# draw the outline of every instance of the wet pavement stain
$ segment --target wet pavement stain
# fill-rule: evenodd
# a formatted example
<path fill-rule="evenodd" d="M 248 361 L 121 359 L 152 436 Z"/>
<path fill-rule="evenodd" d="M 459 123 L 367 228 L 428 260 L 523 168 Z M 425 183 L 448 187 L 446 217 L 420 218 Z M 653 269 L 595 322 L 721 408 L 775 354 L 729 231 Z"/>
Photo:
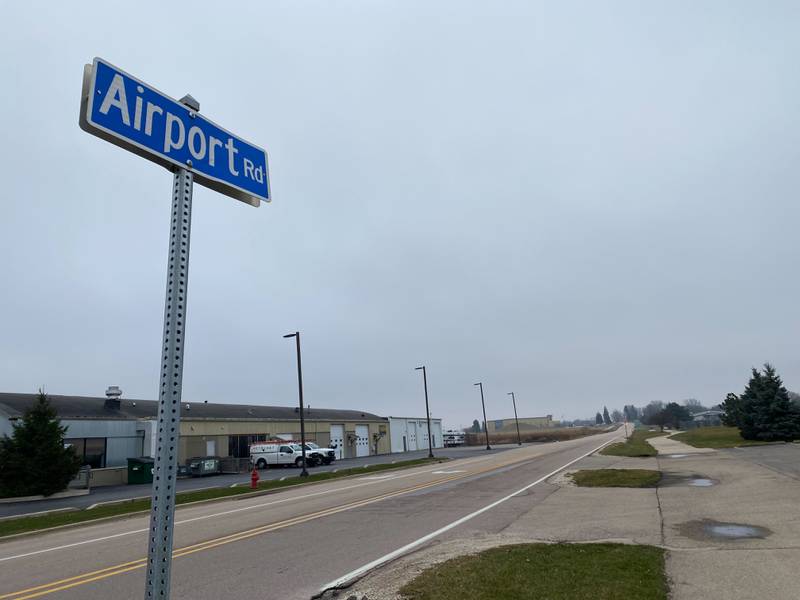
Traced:
<path fill-rule="evenodd" d="M 675 526 L 680 534 L 691 539 L 703 541 L 736 541 L 756 539 L 764 539 L 773 533 L 770 529 L 753 525 L 736 523 L 720 522 L 709 519 L 702 519 L 688 522 Z"/>
<path fill-rule="evenodd" d="M 681 487 L 685 486 L 696 487 L 710 487 L 715 485 L 719 482 L 702 474 L 679 472 L 664 472 L 658 487 Z"/>
<path fill-rule="evenodd" d="M 710 487 L 716 484 L 712 479 L 704 478 L 696 478 L 689 480 L 688 485 L 692 487 Z"/>

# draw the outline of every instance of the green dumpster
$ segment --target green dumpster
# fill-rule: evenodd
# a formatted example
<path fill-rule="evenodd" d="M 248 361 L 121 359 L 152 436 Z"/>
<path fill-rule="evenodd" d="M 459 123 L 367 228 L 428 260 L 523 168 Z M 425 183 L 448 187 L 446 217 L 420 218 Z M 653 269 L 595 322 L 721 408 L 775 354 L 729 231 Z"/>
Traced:
<path fill-rule="evenodd" d="M 149 457 L 140 457 L 138 458 L 128 458 L 128 484 L 141 484 L 152 483 L 153 479 L 153 471 L 154 459 Z"/>

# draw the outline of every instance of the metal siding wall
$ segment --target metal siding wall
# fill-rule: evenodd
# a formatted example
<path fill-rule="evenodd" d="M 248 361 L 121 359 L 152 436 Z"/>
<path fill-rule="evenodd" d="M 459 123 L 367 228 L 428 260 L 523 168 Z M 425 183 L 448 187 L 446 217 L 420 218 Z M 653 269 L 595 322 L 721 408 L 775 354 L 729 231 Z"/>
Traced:
<path fill-rule="evenodd" d="M 142 443 L 141 438 L 137 439 L 127 438 L 107 438 L 106 453 L 106 467 L 127 466 L 127 458 L 133 458 L 141 456 L 142 448 Z"/>
<path fill-rule="evenodd" d="M 4 416 L 0 416 L 0 437 L 5 436 L 11 437 L 13 432 L 13 426 L 11 422 L 8 418 Z"/>
<path fill-rule="evenodd" d="M 68 427 L 65 436 L 69 438 L 106 438 L 106 467 L 111 467 L 127 465 L 127 457 L 140 457 L 142 448 L 142 435 L 136 431 L 143 428 L 140 422 L 133 420 L 63 420 L 61 424 Z"/>
<path fill-rule="evenodd" d="M 443 437 L 442 424 L 441 420 L 437 420 L 431 419 L 431 429 L 435 444 L 434 445 L 435 448 L 443 448 Z"/>
<path fill-rule="evenodd" d="M 390 417 L 389 420 L 389 430 L 388 434 L 390 438 L 390 447 L 392 453 L 403 452 L 403 436 L 406 435 L 406 421 L 405 419 Z"/>

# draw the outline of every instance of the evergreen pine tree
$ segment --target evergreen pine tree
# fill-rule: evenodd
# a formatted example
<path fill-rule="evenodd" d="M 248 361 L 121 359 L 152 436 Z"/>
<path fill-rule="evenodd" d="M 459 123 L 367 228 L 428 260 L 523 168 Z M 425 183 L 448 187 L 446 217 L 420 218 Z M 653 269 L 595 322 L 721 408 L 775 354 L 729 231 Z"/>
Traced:
<path fill-rule="evenodd" d="M 604 424 L 609 425 L 612 423 L 607 407 L 604 406 L 603 416 L 602 414 L 603 422 Z"/>
<path fill-rule="evenodd" d="M 724 401 L 720 403 L 720 407 L 725 413 L 721 416 L 722 424 L 733 427 L 741 427 L 742 419 L 742 401 L 735 393 L 728 393 Z"/>
<path fill-rule="evenodd" d="M 787 391 L 772 365 L 766 363 L 761 374 L 755 368 L 747 387 L 739 399 L 741 404 L 740 429 L 742 437 L 750 440 L 773 441 L 792 441 L 800 438 L 800 413 L 790 399 Z"/>
<path fill-rule="evenodd" d="M 596 416 L 596 424 L 598 425 L 603 424 L 603 417 L 601 413 L 597 411 Z"/>
<path fill-rule="evenodd" d="M 81 463 L 73 448 L 64 448 L 63 440 L 67 428 L 61 425 L 56 412 L 44 393 L 40 391 L 36 404 L 27 411 L 19 423 L 15 424 L 12 437 L 4 436 L 0 441 L 0 496 L 7 497 L 42 494 L 46 496 L 64 490 L 80 469 Z"/>

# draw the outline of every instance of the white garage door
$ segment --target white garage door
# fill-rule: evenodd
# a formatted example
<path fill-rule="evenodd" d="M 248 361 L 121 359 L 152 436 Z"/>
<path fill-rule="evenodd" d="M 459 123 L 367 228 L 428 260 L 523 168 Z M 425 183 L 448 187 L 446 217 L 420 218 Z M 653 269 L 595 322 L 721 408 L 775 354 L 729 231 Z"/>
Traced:
<path fill-rule="evenodd" d="M 330 428 L 330 446 L 335 449 L 336 459 L 340 459 L 344 458 L 344 425 L 334 425 L 332 424 Z"/>
<path fill-rule="evenodd" d="M 409 421 L 408 424 L 408 451 L 414 451 L 418 449 L 417 442 L 417 428 L 415 422 Z"/>
<path fill-rule="evenodd" d="M 356 457 L 369 456 L 370 452 L 369 443 L 369 429 L 367 425 L 356 425 L 355 431 L 356 435 Z"/>

